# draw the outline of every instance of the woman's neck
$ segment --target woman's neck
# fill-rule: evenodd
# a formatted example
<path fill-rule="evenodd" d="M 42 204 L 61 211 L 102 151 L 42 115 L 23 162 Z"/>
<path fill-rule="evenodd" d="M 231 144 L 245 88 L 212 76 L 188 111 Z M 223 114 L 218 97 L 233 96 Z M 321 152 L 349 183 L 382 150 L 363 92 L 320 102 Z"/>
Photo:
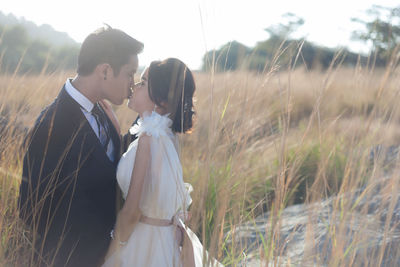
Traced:
<path fill-rule="evenodd" d="M 152 110 L 146 110 L 142 112 L 139 112 L 139 116 L 142 118 L 143 118 L 143 114 L 147 113 L 148 114 L 152 114 L 150 113 L 155 112 L 159 114 L 160 115 L 165 115 L 167 113 L 165 109 L 157 106 Z"/>

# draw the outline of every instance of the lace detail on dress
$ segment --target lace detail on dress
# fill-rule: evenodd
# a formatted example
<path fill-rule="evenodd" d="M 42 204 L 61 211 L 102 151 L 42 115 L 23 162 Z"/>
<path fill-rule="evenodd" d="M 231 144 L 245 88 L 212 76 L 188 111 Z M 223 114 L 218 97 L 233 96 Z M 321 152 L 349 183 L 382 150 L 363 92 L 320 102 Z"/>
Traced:
<path fill-rule="evenodd" d="M 145 133 L 146 134 L 153 137 L 158 138 L 161 136 L 172 136 L 174 135 L 171 128 L 172 120 L 168 117 L 170 113 L 163 115 L 161 115 L 154 111 L 152 111 L 151 114 L 147 113 L 144 113 L 142 118 L 139 119 L 137 124 L 131 127 L 129 131 L 132 134 L 137 134 L 138 137 Z"/>

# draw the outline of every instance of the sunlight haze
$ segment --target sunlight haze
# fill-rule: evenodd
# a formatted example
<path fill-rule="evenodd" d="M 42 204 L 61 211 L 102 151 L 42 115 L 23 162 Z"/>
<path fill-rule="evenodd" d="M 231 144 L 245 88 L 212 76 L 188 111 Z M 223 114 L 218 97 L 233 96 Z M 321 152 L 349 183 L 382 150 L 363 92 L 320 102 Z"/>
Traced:
<path fill-rule="evenodd" d="M 393 7 L 399 3 L 393 0 L 323 1 L 310 0 L 302 1 L 292 1 L 288 0 L 274 1 L 249 0 L 245 1 L 211 0 L 176 0 L 164 1 L 160 0 L 138 1 L 83 1 L 71 0 L 64 4 L 58 1 L 40 0 L 36 1 L 16 0 L 2 2 L 0 11 L 6 14 L 11 13 L 18 17 L 22 17 L 39 25 L 48 24 L 58 31 L 67 32 L 76 42 L 82 42 L 89 33 L 106 23 L 115 28 L 121 29 L 145 44 L 144 52 L 140 56 L 140 65 L 147 65 L 151 60 L 162 59 L 169 57 L 177 57 L 181 59 L 194 69 L 201 68 L 202 58 L 206 51 L 218 48 L 229 41 L 236 40 L 248 46 L 253 46 L 259 41 L 267 40 L 268 36 L 264 29 L 272 25 L 282 22 L 282 15 L 290 11 L 305 20 L 305 24 L 296 32 L 295 37 L 304 37 L 309 41 L 330 47 L 346 46 L 356 52 L 367 52 L 366 46 L 350 40 L 351 32 L 360 26 L 351 21 L 351 17 L 360 17 L 365 16 L 365 10 L 376 4 Z"/>

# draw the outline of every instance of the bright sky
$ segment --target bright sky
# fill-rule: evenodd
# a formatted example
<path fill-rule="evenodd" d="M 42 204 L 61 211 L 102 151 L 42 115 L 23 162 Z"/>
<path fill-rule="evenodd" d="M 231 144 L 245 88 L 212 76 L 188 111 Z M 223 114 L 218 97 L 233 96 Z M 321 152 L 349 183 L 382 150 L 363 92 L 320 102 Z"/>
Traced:
<path fill-rule="evenodd" d="M 364 46 L 350 40 L 351 32 L 360 26 L 351 21 L 351 17 L 361 17 L 365 15 L 365 10 L 375 4 L 391 7 L 399 6 L 399 0 L 337 0 L 333 1 L 315 0 L 277 0 L 273 1 L 261 0 L 153 0 L 130 1 L 114 0 L 103 1 L 69 0 L 64 2 L 51 0 L 6 0 L 1 3 L 0 9 L 4 14 L 12 13 L 18 17 L 23 17 L 38 24 L 49 24 L 56 30 L 66 32 L 78 42 L 82 42 L 87 35 L 97 28 L 102 26 L 103 22 L 124 31 L 145 44 L 144 52 L 139 56 L 140 65 L 148 65 L 152 60 L 163 59 L 169 57 L 177 57 L 184 61 L 192 69 L 201 68 L 202 58 L 206 51 L 217 48 L 233 39 L 249 46 L 254 46 L 256 42 L 266 40 L 269 36 L 263 29 L 283 21 L 281 15 L 291 12 L 304 19 L 306 23 L 299 29 L 299 34 L 308 40 L 331 47 L 347 46 L 354 50 L 366 50 Z"/>

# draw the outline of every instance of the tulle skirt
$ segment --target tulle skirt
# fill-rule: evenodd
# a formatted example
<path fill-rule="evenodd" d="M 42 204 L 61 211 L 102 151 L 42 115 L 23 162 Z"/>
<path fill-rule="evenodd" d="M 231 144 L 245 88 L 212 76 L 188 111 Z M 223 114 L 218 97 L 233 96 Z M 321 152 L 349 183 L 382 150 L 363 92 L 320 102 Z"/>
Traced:
<path fill-rule="evenodd" d="M 103 267 L 151 267 L 158 267 L 162 266 L 169 267 L 181 267 L 182 264 L 180 258 L 180 249 L 175 237 L 176 228 L 174 225 L 168 226 L 155 226 L 139 222 L 135 227 L 126 245 L 123 246 L 105 261 Z"/>

